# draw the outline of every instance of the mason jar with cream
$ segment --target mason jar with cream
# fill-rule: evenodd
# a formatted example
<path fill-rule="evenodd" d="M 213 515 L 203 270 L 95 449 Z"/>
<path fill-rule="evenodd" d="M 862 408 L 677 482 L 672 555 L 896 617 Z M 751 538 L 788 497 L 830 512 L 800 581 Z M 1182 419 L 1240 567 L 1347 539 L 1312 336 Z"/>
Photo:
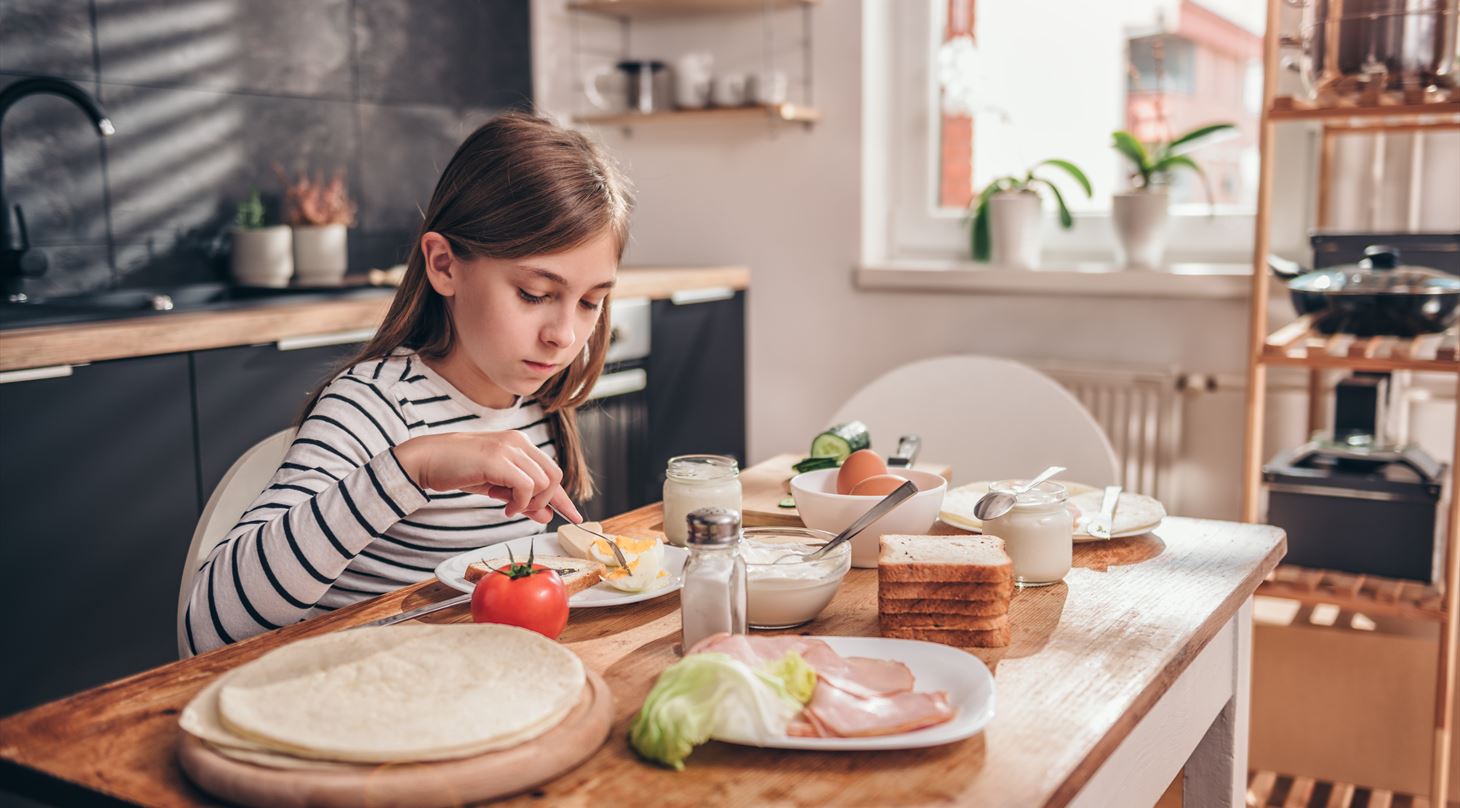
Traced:
<path fill-rule="evenodd" d="M 1053 482 L 1045 482 L 1028 491 L 1017 495 L 1014 507 L 1004 515 L 984 521 L 984 534 L 1003 538 L 1007 553 L 1012 561 L 1015 583 L 1022 588 L 1049 585 L 1061 580 L 1071 570 L 1073 547 L 1073 526 L 1070 514 L 1066 509 L 1067 491 L 1063 486 Z M 990 487 L 992 491 L 1012 494 L 1024 481 L 1010 480 L 993 483 Z"/>
<path fill-rule="evenodd" d="M 699 454 L 673 457 L 668 461 L 663 492 L 664 531 L 668 542 L 677 546 L 685 546 L 688 535 L 686 518 L 690 512 L 707 507 L 718 507 L 739 512 L 741 508 L 741 486 L 737 461 L 731 456 Z"/>

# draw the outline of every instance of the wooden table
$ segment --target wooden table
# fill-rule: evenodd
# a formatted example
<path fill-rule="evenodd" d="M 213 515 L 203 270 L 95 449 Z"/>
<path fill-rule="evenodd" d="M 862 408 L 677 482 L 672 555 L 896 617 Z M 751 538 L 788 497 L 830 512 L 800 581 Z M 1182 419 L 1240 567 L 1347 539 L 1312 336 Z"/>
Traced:
<path fill-rule="evenodd" d="M 609 682 L 616 699 L 616 726 L 607 744 L 583 767 L 513 801 L 525 805 L 620 805 L 651 801 L 656 805 L 878 805 L 949 803 L 995 806 L 1152 805 L 1184 765 L 1187 805 L 1240 805 L 1245 791 L 1251 594 L 1285 552 L 1285 538 L 1278 528 L 1172 517 L 1154 535 L 1076 547 L 1076 567 L 1060 585 L 1016 593 L 1012 604 L 1013 642 L 1009 647 L 975 652 L 995 671 L 997 715 L 985 733 L 960 743 L 930 749 L 860 754 L 759 750 L 714 743 L 698 749 L 680 774 L 637 761 L 625 742 L 625 728 L 659 671 L 674 661 L 680 621 L 674 596 L 623 608 L 574 611 L 562 640 Z M 178 712 L 211 677 L 296 638 L 340 629 L 456 594 L 439 583 L 428 582 L 185 661 L 171 664 L 0 720 L 0 787 L 46 794 L 67 805 L 97 793 L 151 806 L 212 804 L 186 781 L 174 760 Z M 853 570 L 824 616 L 799 631 L 812 634 L 873 635 L 877 632 L 875 570 Z M 616 532 L 649 535 L 660 528 L 657 504 L 605 521 Z M 425 618 L 446 623 L 469 619 L 463 608 Z"/>

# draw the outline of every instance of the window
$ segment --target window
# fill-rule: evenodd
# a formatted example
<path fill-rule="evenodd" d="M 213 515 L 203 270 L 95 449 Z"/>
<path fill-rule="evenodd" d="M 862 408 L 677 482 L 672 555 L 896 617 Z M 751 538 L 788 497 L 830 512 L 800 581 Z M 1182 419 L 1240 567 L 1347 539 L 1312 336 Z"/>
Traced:
<path fill-rule="evenodd" d="M 1198 125 L 1222 121 L 1237 123 L 1237 131 L 1207 141 L 1191 152 L 1207 172 L 1212 208 L 1200 177 L 1185 171 L 1172 176 L 1172 260 L 1247 260 L 1259 163 L 1257 155 L 1265 0 L 1124 0 L 1100 2 L 969 0 L 900 0 L 883 12 L 890 34 L 886 80 L 887 143 L 890 147 L 888 189 L 896 198 L 888 234 L 891 253 L 967 257 L 967 241 L 958 224 L 978 190 L 998 176 L 1022 173 L 1041 160 L 1055 156 L 1073 161 L 1090 177 L 1095 193 L 1088 199 L 1068 182 L 1066 198 L 1078 218 L 1075 231 L 1047 231 L 1046 254 L 1097 260 L 1113 258 L 1108 219 L 1111 195 L 1129 188 L 1130 165 L 1110 147 L 1111 131 L 1125 128 L 1147 143 L 1168 139 Z M 921 83 L 924 93 L 906 91 Z"/>

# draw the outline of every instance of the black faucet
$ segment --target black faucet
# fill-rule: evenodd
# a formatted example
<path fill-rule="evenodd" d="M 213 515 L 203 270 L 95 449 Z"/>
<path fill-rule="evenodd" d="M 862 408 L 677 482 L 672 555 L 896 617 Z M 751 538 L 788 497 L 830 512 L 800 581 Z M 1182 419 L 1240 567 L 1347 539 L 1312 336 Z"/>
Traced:
<path fill-rule="evenodd" d="M 14 205 L 16 228 L 12 231 L 10 205 L 4 193 L 3 148 L 3 136 L 0 136 L 0 284 L 6 297 L 13 302 L 23 302 L 26 298 L 22 291 L 23 278 L 43 275 L 48 265 L 48 258 L 38 250 L 32 250 L 23 212 L 19 204 Z M 33 77 L 19 80 L 0 90 L 0 132 L 3 132 L 4 117 L 11 106 L 20 99 L 30 95 L 48 93 L 70 99 L 88 115 L 101 136 L 112 135 L 115 130 L 105 111 L 93 97 L 75 83 L 54 77 Z"/>

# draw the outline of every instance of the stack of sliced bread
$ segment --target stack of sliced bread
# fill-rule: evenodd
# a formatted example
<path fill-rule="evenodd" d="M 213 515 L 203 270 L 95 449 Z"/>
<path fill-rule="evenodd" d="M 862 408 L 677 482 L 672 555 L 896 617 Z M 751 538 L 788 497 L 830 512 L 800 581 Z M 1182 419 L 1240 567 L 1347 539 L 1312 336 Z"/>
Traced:
<path fill-rule="evenodd" d="M 1010 644 L 1009 605 L 1014 586 L 1011 561 L 1000 538 L 979 536 L 887 535 L 881 538 L 879 565 L 879 619 L 882 636 L 933 641 L 956 646 L 1001 647 Z"/>

